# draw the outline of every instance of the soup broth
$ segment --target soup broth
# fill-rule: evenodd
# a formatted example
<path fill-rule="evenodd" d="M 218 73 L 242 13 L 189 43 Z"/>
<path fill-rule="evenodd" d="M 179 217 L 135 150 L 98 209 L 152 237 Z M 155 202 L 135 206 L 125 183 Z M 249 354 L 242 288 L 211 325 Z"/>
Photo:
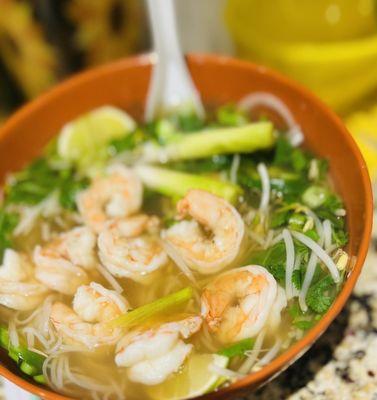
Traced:
<path fill-rule="evenodd" d="M 273 123 L 262 116 L 257 120 L 235 106 L 227 105 L 209 113 L 205 122 L 190 113 L 170 115 L 148 124 L 138 124 L 123 111 L 108 106 L 95 110 L 68 123 L 40 157 L 25 169 L 10 176 L 4 188 L 4 197 L 0 211 L 0 281 L 1 327 L 0 344 L 17 363 L 22 372 L 41 384 L 72 397 L 94 399 L 176 399 L 192 397 L 220 388 L 263 367 L 303 336 L 328 311 L 342 284 L 348 267 L 348 255 L 343 249 L 347 242 L 346 212 L 327 172 L 329 162 L 317 158 L 298 146 L 297 133 L 277 129 Z"/>

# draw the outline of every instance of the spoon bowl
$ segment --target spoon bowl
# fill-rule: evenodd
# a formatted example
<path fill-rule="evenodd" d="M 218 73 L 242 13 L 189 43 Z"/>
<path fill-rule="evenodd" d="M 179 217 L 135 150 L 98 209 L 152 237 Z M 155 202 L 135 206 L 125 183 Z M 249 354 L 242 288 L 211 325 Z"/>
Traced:
<path fill-rule="evenodd" d="M 352 257 L 352 264 L 345 283 L 333 305 L 318 323 L 300 340 L 262 369 L 217 392 L 201 397 L 211 399 L 227 398 L 242 391 L 253 390 L 272 379 L 296 360 L 316 341 L 342 309 L 352 291 L 362 267 L 369 245 L 372 221 L 372 191 L 366 165 L 354 141 L 337 116 L 307 90 L 284 77 L 263 67 L 225 57 L 205 55 L 190 55 L 187 61 L 193 80 L 205 103 L 210 106 L 237 101 L 251 92 L 269 92 L 280 98 L 289 108 L 304 134 L 304 146 L 319 156 L 330 160 L 330 172 L 337 190 L 345 202 L 349 237 L 348 252 Z M 40 153 L 44 145 L 57 134 L 64 123 L 91 109 L 107 104 L 111 104 L 124 109 L 136 118 L 142 119 L 151 71 L 151 56 L 141 56 L 116 62 L 78 75 L 61 84 L 15 113 L 0 129 L 0 178 L 4 180 L 7 173 L 22 167 Z M 37 385 L 21 374 L 6 354 L 1 352 L 0 374 L 28 391 L 48 400 L 69 399 L 45 387 Z"/>

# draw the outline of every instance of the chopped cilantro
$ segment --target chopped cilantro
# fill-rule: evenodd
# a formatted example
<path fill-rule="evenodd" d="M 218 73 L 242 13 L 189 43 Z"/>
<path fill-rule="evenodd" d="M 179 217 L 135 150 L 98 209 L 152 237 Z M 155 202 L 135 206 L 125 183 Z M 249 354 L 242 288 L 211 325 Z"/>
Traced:
<path fill-rule="evenodd" d="M 71 209 L 75 209 L 75 196 L 77 192 L 85 187 L 88 183 L 88 179 L 79 177 L 72 168 L 58 169 L 53 167 L 45 157 L 42 157 L 33 162 L 31 165 L 15 175 L 14 181 L 5 188 L 6 197 L 5 204 L 17 204 L 34 205 L 38 204 L 50 195 L 53 191 L 58 191 L 61 205 L 66 208 Z"/>
<path fill-rule="evenodd" d="M 331 276 L 327 275 L 311 286 L 308 291 L 306 298 L 307 305 L 315 312 L 321 314 L 325 313 L 331 305 L 335 297 L 336 293 L 336 286 Z"/>

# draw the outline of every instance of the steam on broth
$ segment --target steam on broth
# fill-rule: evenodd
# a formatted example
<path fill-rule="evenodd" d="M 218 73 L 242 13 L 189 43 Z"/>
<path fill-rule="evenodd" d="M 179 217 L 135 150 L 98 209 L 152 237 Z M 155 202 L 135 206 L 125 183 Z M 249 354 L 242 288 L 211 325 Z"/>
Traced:
<path fill-rule="evenodd" d="M 258 370 L 278 356 L 315 324 L 330 307 L 346 276 L 348 256 L 343 249 L 347 242 L 345 223 L 346 211 L 329 178 L 327 162 L 298 147 L 299 128 L 289 119 L 289 132 L 280 131 L 268 119 L 253 120 L 244 109 L 227 104 L 210 113 L 205 122 L 190 114 L 175 114 L 146 125 L 136 123 L 125 113 L 112 107 L 97 109 L 67 124 L 39 158 L 23 170 L 10 176 L 4 188 L 4 197 L 0 211 L 0 298 L 1 310 L 0 345 L 30 378 L 59 392 L 81 398 L 104 399 L 178 399 L 196 396 L 219 388 Z"/>

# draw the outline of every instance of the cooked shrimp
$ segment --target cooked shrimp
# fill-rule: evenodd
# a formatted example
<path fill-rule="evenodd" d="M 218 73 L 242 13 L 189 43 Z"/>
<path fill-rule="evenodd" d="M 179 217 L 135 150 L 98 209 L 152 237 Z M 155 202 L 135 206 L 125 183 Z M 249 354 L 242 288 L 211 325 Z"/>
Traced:
<path fill-rule="evenodd" d="M 99 256 L 104 266 L 108 269 L 110 273 L 117 277 L 125 277 L 142 283 L 150 273 L 165 265 L 168 261 L 168 257 L 162 248 L 158 234 L 158 227 L 159 223 L 158 218 L 145 215 L 138 215 L 132 217 L 110 221 L 98 237 Z"/>
<path fill-rule="evenodd" d="M 98 233 L 102 230 L 105 224 L 109 219 L 122 217 L 126 217 L 135 213 L 140 209 L 142 202 L 142 186 L 141 182 L 134 172 L 120 165 L 114 165 L 107 170 L 108 176 L 98 178 L 93 182 L 89 188 L 80 193 L 77 199 L 78 209 L 84 220 L 85 224 Z"/>
<path fill-rule="evenodd" d="M 78 287 L 88 282 L 88 275 L 84 270 L 89 270 L 94 268 L 97 262 L 95 253 L 96 237 L 94 233 L 87 227 L 79 227 L 64 233 L 50 243 L 43 247 L 37 246 L 34 251 L 34 261 L 37 267 L 35 273 L 37 279 L 51 289 L 69 295 L 73 295 Z"/>
<path fill-rule="evenodd" d="M 207 323 L 209 328 L 217 337 L 223 343 L 235 342 L 247 338 L 254 337 L 265 327 L 273 329 L 277 326 L 282 308 L 286 306 L 287 302 L 283 290 L 278 290 L 278 286 L 274 278 L 265 268 L 255 265 L 251 265 L 226 272 L 217 277 L 202 291 L 202 314 Z"/>
<path fill-rule="evenodd" d="M 232 264 L 240 253 L 245 234 L 244 222 L 236 209 L 229 203 L 223 199 L 203 190 L 190 190 L 185 197 L 177 204 L 177 210 L 181 218 L 188 216 L 192 217 L 191 221 L 186 220 L 179 222 L 164 232 L 164 237 L 181 255 L 186 264 L 191 268 L 203 274 L 212 274 Z"/>
<path fill-rule="evenodd" d="M 181 339 L 186 339 L 195 333 L 200 329 L 202 321 L 200 317 L 196 316 L 192 316 L 180 321 L 167 323 L 157 328 L 148 330 L 143 332 L 135 331 L 128 334 L 117 344 L 116 351 L 115 361 L 118 366 L 127 368 L 127 372 L 128 378 L 132 381 L 142 383 L 146 385 L 155 385 L 160 383 L 167 379 L 172 373 L 177 372 L 193 348 L 193 344 L 187 344 Z"/>
<path fill-rule="evenodd" d="M 57 332 L 61 334 L 69 341 L 82 344 L 91 349 L 100 346 L 114 344 L 119 339 L 121 330 L 109 327 L 106 323 L 124 313 L 129 309 L 129 305 L 125 298 L 116 292 L 107 289 L 93 281 L 91 284 L 79 287 L 75 295 L 73 302 L 73 309 L 62 303 L 58 302 L 53 305 L 51 310 L 50 319 L 54 326 Z"/>
<path fill-rule="evenodd" d="M 48 293 L 48 289 L 43 285 L 33 279 L 33 267 L 27 258 L 22 254 L 18 253 L 11 249 L 6 249 L 3 258 L 3 264 L 0 268 L 0 304 L 12 309 L 22 311 L 31 310 L 41 303 Z"/>

